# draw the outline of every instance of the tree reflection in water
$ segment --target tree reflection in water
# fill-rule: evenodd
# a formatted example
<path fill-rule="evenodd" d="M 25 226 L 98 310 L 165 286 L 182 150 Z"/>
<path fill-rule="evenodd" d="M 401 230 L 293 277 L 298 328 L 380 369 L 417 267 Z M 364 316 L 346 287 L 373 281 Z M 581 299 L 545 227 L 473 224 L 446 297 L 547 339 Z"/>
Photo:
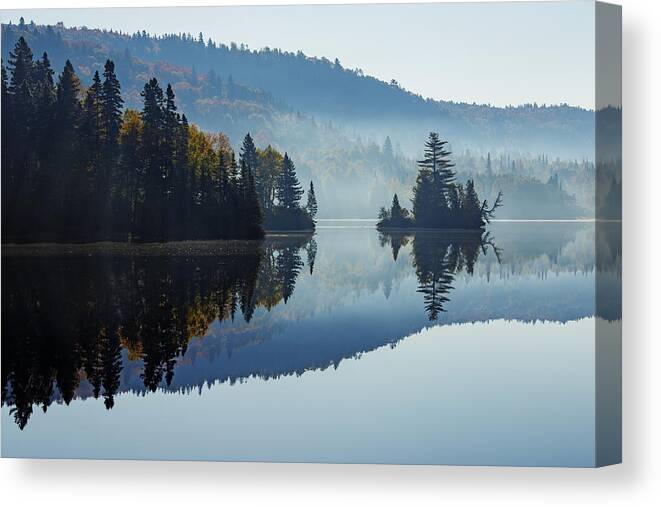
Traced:
<path fill-rule="evenodd" d="M 418 292 L 423 294 L 424 308 L 430 321 L 436 321 L 445 309 L 445 305 L 450 301 L 449 294 L 453 288 L 452 284 L 456 275 L 464 270 L 469 276 L 473 274 L 474 266 L 480 254 L 486 255 L 491 248 L 499 263 L 501 252 L 488 232 L 436 232 L 423 231 L 412 234 L 380 232 L 380 243 L 384 248 L 389 244 L 392 251 L 393 260 L 397 261 L 401 247 L 412 243 L 412 262 L 418 282 Z"/>
<path fill-rule="evenodd" d="M 88 382 L 94 398 L 103 397 L 106 408 L 113 407 L 123 368 L 122 354 L 125 349 L 129 359 L 141 359 L 143 363 L 142 381 L 148 390 L 155 391 L 162 382 L 169 386 L 173 378 L 177 359 L 185 354 L 189 341 L 196 336 L 203 336 L 212 322 L 234 320 L 238 311 L 249 323 L 257 306 L 270 308 L 290 298 L 303 265 L 301 250 L 305 249 L 309 268 L 313 269 L 316 245 L 310 235 L 290 235 L 254 242 L 185 243 L 173 245 L 107 246 L 93 254 L 85 246 L 16 249 L 12 254 L 3 251 L 2 372 L 2 403 L 10 406 L 12 415 L 21 429 L 25 427 L 35 406 L 40 406 L 45 412 L 53 401 L 61 399 L 68 405 L 83 382 Z"/>

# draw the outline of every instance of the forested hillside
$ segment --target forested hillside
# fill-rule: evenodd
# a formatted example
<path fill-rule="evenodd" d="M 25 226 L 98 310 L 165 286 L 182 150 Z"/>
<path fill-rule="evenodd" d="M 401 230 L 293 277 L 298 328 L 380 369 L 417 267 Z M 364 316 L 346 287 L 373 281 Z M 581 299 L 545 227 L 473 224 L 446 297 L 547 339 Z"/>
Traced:
<path fill-rule="evenodd" d="M 321 119 L 342 123 L 382 138 L 389 134 L 397 139 L 405 150 L 417 148 L 421 132 L 424 137 L 431 128 L 441 130 L 446 138 L 461 140 L 462 147 L 455 142 L 455 148 L 479 145 L 492 151 L 503 149 L 532 153 L 543 152 L 562 157 L 590 157 L 593 151 L 592 140 L 594 117 L 589 111 L 563 105 L 545 107 L 534 104 L 507 108 L 429 100 L 403 89 L 395 82 L 387 83 L 366 75 L 359 69 L 345 69 L 338 60 L 332 61 L 307 56 L 303 52 L 291 53 L 272 48 L 254 50 L 232 43 L 225 44 L 205 38 L 203 34 L 173 34 L 154 37 L 145 32 L 130 34 L 90 29 L 75 29 L 57 26 L 38 30 L 28 42 L 37 50 L 48 45 L 55 63 L 72 49 L 91 67 L 106 54 L 112 54 L 119 67 L 118 57 L 135 58 L 147 63 L 166 62 L 170 65 L 159 71 L 179 73 L 182 83 L 187 81 L 191 95 L 208 96 L 204 88 L 211 88 L 230 98 L 251 100 L 257 98 L 260 105 L 282 102 Z M 6 35 L 15 39 L 20 27 L 10 26 Z M 187 77 L 180 67 L 193 69 L 196 75 Z M 429 72 L 449 72 L 441 67 L 431 67 Z M 262 96 L 257 90 L 267 90 L 271 95 Z M 383 121 L 396 122 L 385 126 Z M 245 83 L 250 89 L 236 84 Z"/>
<path fill-rule="evenodd" d="M 593 113 L 568 106 L 543 107 L 534 105 L 503 108 L 426 100 L 392 83 L 386 83 L 327 60 L 271 49 L 253 50 L 231 43 L 227 45 L 206 39 L 203 35 L 177 34 L 154 37 L 145 33 L 127 34 L 93 29 L 27 24 L 2 25 L 2 53 L 4 62 L 19 37 L 23 35 L 36 56 L 46 51 L 54 69 L 61 69 L 69 58 L 82 82 L 88 83 L 109 57 L 114 62 L 126 108 L 140 109 L 143 85 L 154 76 L 162 84 L 171 84 L 181 110 L 202 130 L 225 133 L 236 150 L 247 131 L 261 150 L 270 145 L 281 151 L 287 150 L 295 163 L 302 182 L 314 179 L 322 217 L 368 217 L 398 190 L 403 203 L 407 205 L 420 143 L 430 131 L 438 131 L 457 154 L 469 153 L 483 157 L 489 152 L 526 162 L 504 171 L 518 184 L 531 179 L 545 185 L 553 171 L 530 172 L 531 162 L 541 156 L 579 164 L 580 168 L 559 175 L 562 183 L 585 180 L 580 173 L 584 159 L 592 159 Z M 561 189 L 543 217 L 552 218 L 569 197 L 589 203 L 590 183 L 585 186 Z M 459 180 L 472 176 L 479 187 L 481 169 L 462 165 L 462 156 L 456 160 Z M 507 197 L 502 215 L 526 216 L 528 206 L 511 207 L 516 203 Z M 564 209 L 561 216 L 581 214 Z"/>

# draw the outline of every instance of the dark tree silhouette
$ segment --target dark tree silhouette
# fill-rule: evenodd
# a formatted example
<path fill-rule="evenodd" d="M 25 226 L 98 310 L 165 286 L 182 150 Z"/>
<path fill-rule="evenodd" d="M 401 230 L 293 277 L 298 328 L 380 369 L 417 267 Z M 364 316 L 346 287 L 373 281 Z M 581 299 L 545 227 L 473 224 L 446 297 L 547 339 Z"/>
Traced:
<path fill-rule="evenodd" d="M 309 189 L 307 195 L 307 200 L 306 209 L 310 217 L 314 220 L 318 211 L 318 206 L 313 183 L 311 180 Z"/>
<path fill-rule="evenodd" d="M 297 209 L 301 198 L 304 192 L 297 177 L 294 164 L 289 157 L 287 153 L 284 154 L 282 174 L 277 186 L 276 193 L 278 199 L 281 207 L 287 210 Z"/>
<path fill-rule="evenodd" d="M 453 169 L 454 165 L 450 160 L 451 152 L 446 149 L 447 141 L 441 141 L 437 133 L 431 132 L 425 145 L 424 156 L 418 163 L 419 169 L 413 190 L 412 211 L 413 217 L 400 204 L 395 194 L 390 211 L 383 208 L 379 210 L 377 229 L 398 228 L 469 229 L 482 229 L 494 218 L 496 209 L 502 205 L 502 193 L 499 193 L 494 205 L 490 207 L 485 199 L 480 205 L 473 180 L 467 181 L 465 190 L 462 184 L 455 182 L 456 175 Z M 489 155 L 488 160 L 489 168 L 491 163 Z"/>
<path fill-rule="evenodd" d="M 261 188 L 257 179 L 260 153 L 249 134 L 244 140 L 241 152 L 242 169 L 239 175 L 233 150 L 224 134 L 207 134 L 189 124 L 185 115 L 178 112 L 173 87 L 168 83 L 164 92 L 156 78 L 151 78 L 141 91 L 142 111 L 124 110 L 121 88 L 113 60 L 106 60 L 102 73 L 95 71 L 90 85 L 83 89 L 70 61 L 66 61 L 55 86 L 48 54 L 36 62 L 25 39 L 20 37 L 10 53 L 8 70 L 2 65 L 2 183 L 3 241 L 161 241 L 195 239 L 260 238 L 264 235 L 264 199 L 268 197 L 268 210 L 273 209 L 275 196 L 271 190 L 260 197 Z M 291 183 L 287 197 L 293 196 L 294 207 L 290 210 L 288 228 L 314 229 L 314 222 L 300 205 L 300 190 L 292 164 L 287 174 Z M 266 151 L 275 163 L 271 176 L 281 173 L 277 163 L 283 157 L 270 146 Z"/>

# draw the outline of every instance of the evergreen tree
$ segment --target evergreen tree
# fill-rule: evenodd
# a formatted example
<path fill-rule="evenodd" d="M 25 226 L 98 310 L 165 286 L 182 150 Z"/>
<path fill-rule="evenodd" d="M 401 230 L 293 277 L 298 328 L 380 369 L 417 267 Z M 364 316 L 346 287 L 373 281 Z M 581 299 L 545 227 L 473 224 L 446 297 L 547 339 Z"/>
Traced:
<path fill-rule="evenodd" d="M 472 228 L 482 226 L 481 205 L 474 187 L 474 182 L 472 179 L 467 181 L 465 195 L 462 208 L 463 220 L 467 227 Z"/>
<path fill-rule="evenodd" d="M 413 212 L 416 224 L 421 227 L 436 227 L 437 217 L 434 213 L 438 211 L 434 205 L 434 198 L 432 181 L 430 172 L 425 169 L 420 169 L 416 178 L 416 183 L 413 189 L 413 197 L 412 201 L 413 207 Z"/>
<path fill-rule="evenodd" d="M 104 232 L 106 235 L 114 224 L 111 215 L 119 204 L 119 190 L 116 186 L 121 177 L 117 172 L 118 168 L 119 148 L 119 137 L 122 124 L 123 102 L 121 95 L 121 87 L 116 75 L 114 62 L 109 59 L 105 62 L 103 74 L 103 82 L 100 95 L 102 144 L 102 158 L 99 170 L 99 182 L 98 186 L 99 192 L 105 197 L 97 202 Z M 125 237 L 126 231 L 116 231 Z"/>
<path fill-rule="evenodd" d="M 2 149 L 9 151 L 9 165 L 2 168 L 3 173 L 7 171 L 8 183 L 12 189 L 11 193 L 5 192 L 3 202 L 5 213 L 3 221 L 9 220 L 9 230 L 14 233 L 19 233 L 30 223 L 31 213 L 29 205 L 34 199 L 33 191 L 36 163 L 34 150 L 36 116 L 33 80 L 35 67 L 32 53 L 24 38 L 20 36 L 9 56 L 9 69 L 10 79 L 7 90 L 11 100 L 8 110 L 11 126 Z"/>
<path fill-rule="evenodd" d="M 262 207 L 267 215 L 271 213 L 275 203 L 275 195 L 277 184 L 282 172 L 283 156 L 270 145 L 265 150 L 257 150 L 257 165 L 254 170 L 257 189 Z"/>
<path fill-rule="evenodd" d="M 168 238 L 178 238 L 183 235 L 182 226 L 180 222 L 180 210 L 185 201 L 185 186 L 181 171 L 186 171 L 185 165 L 177 164 L 179 156 L 178 149 L 187 149 L 187 147 L 183 148 L 180 142 L 180 125 L 181 119 L 177 111 L 174 92 L 169 82 L 166 89 L 163 107 L 163 121 L 162 170 L 165 186 L 163 199 L 166 212 L 163 227 Z"/>
<path fill-rule="evenodd" d="M 107 156 L 113 157 L 117 149 L 122 120 L 123 100 L 121 96 L 121 87 L 118 79 L 115 73 L 115 65 L 113 61 L 108 59 L 104 66 L 102 91 L 101 95 L 102 121 L 105 147 L 108 152 Z"/>
<path fill-rule="evenodd" d="M 52 206 L 54 220 L 60 225 L 60 230 L 65 237 L 70 237 L 80 235 L 80 222 L 87 213 L 79 204 L 81 195 L 87 192 L 85 187 L 87 183 L 81 174 L 79 132 L 81 113 L 81 105 L 79 100 L 80 90 L 80 83 L 71 63 L 67 60 L 63 70 L 58 79 L 56 91 L 57 96 L 56 103 L 53 135 L 54 139 L 53 144 L 56 148 L 54 155 L 53 169 L 50 185 L 54 201 Z"/>
<path fill-rule="evenodd" d="M 285 153 L 283 161 L 283 168 L 280 180 L 276 190 L 276 194 L 279 201 L 280 206 L 285 209 L 290 210 L 298 208 L 301 197 L 304 192 L 300 185 L 299 181 L 296 174 L 294 164 L 289 157 L 287 153 Z"/>
<path fill-rule="evenodd" d="M 52 122 L 53 122 L 56 94 L 53 76 L 54 74 L 47 53 L 44 52 L 40 61 L 36 62 L 34 75 L 35 77 L 35 103 L 38 114 L 38 121 L 36 125 L 37 131 L 37 141 L 40 161 L 45 161 L 52 144 L 51 139 L 50 132 L 53 127 Z"/>
<path fill-rule="evenodd" d="M 109 197 L 107 187 L 105 183 L 101 167 L 102 145 L 102 124 L 101 83 L 98 71 L 93 75 L 93 82 L 87 90 L 83 105 L 81 124 L 79 132 L 80 153 L 82 160 L 83 167 L 77 178 L 80 194 L 78 198 L 86 211 L 85 215 L 81 209 L 80 219 L 86 221 L 84 227 L 89 235 L 99 234 L 104 235 L 107 231 L 105 220 L 105 204 Z"/>
<path fill-rule="evenodd" d="M 246 166 L 253 171 L 257 168 L 258 162 L 258 156 L 256 146 L 249 132 L 245 137 L 242 144 L 240 155 L 240 161 L 245 162 Z"/>
<path fill-rule="evenodd" d="M 310 187 L 307 194 L 307 200 L 306 209 L 310 217 L 314 220 L 318 211 L 318 207 L 314 187 L 312 180 L 310 183 Z"/>
<path fill-rule="evenodd" d="M 392 220 L 401 220 L 402 216 L 402 209 L 397 195 L 395 192 L 392 202 L 390 215 Z"/>
<path fill-rule="evenodd" d="M 244 228 L 244 233 L 249 237 L 259 237 L 263 235 L 263 215 L 256 189 L 254 178 L 250 167 L 246 164 L 245 159 L 241 159 L 240 165 L 241 169 L 241 200 L 242 220 Z"/>
<path fill-rule="evenodd" d="M 452 169 L 454 165 L 449 158 L 450 152 L 445 149 L 447 141 L 441 141 L 437 133 L 431 131 L 425 146 L 423 159 L 417 162 L 420 169 L 414 192 L 414 213 L 416 217 L 416 221 L 420 220 L 425 226 L 438 227 L 448 226 L 449 221 L 449 209 L 447 200 L 449 188 L 454 182 L 455 174 Z M 424 189 L 420 186 L 430 187 Z"/>
<path fill-rule="evenodd" d="M 8 92 L 18 98 L 21 87 L 25 84 L 29 84 L 30 80 L 33 76 L 35 69 L 32 52 L 24 38 L 21 36 L 16 43 L 13 50 L 9 52 L 9 67 L 11 79 Z"/>
<path fill-rule="evenodd" d="M 164 127 L 163 108 L 164 100 L 163 93 L 156 79 L 152 78 L 145 86 L 141 94 L 144 103 L 142 114 L 143 127 L 142 140 L 142 146 L 144 154 L 145 176 L 145 190 L 142 232 L 146 237 L 159 240 L 165 240 L 164 221 L 162 217 L 164 212 L 166 185 L 164 170 L 163 149 L 163 133 Z"/>

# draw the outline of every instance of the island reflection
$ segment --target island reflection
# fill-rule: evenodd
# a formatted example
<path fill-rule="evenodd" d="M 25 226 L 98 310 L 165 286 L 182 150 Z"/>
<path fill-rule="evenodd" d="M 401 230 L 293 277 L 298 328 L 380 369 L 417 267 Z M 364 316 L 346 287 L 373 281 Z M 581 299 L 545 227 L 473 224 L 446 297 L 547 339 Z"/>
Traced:
<path fill-rule="evenodd" d="M 341 361 L 385 345 L 393 345 L 428 326 L 507 319 L 535 322 L 540 320 L 567 321 L 594 315 L 594 231 L 591 225 L 567 224 L 536 226 L 499 225 L 493 235 L 444 233 L 379 234 L 372 229 L 323 229 L 315 235 L 272 236 L 263 241 L 197 242 L 156 245 L 117 246 L 113 244 L 3 248 L 2 398 L 19 427 L 24 428 L 36 406 L 46 411 L 52 403 L 69 403 L 76 398 L 102 398 L 108 410 L 114 406 L 117 393 L 143 393 L 161 390 L 188 392 L 216 382 L 234 383 L 253 376 L 268 379 L 338 366 Z"/>

